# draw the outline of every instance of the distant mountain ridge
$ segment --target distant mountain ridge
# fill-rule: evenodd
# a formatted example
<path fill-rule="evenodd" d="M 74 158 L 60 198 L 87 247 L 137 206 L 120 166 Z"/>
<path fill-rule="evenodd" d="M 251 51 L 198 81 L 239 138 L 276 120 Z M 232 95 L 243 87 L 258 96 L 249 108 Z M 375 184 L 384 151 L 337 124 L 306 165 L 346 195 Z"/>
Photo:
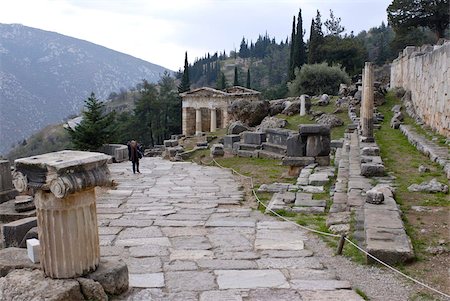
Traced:
<path fill-rule="evenodd" d="M 51 32 L 16 24 L 0 24 L 0 154 L 5 153 L 13 144 L 26 138 L 33 133 L 49 124 L 60 122 L 69 115 L 78 114 L 83 106 L 85 100 L 93 91 L 102 101 L 112 92 L 117 92 L 121 88 L 130 88 L 145 79 L 150 82 L 157 82 L 165 71 L 172 73 L 169 69 L 86 41 Z"/>

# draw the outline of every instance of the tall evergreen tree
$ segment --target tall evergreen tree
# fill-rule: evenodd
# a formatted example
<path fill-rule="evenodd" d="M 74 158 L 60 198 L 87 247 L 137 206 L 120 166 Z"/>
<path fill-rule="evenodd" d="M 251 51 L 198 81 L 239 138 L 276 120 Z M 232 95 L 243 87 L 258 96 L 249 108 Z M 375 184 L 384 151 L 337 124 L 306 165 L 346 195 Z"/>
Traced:
<path fill-rule="evenodd" d="M 223 72 L 220 72 L 220 74 L 217 81 L 217 89 L 220 90 L 224 90 L 226 88 L 227 84 L 226 85 L 226 80 L 225 76 Z"/>
<path fill-rule="evenodd" d="M 289 70 L 288 74 L 289 80 L 290 81 L 294 79 L 295 77 L 295 72 L 294 74 L 295 66 L 295 57 L 294 55 L 295 49 L 296 31 L 295 33 L 296 28 L 295 21 L 295 15 L 293 18 L 292 30 L 291 37 L 290 51 Z"/>
<path fill-rule="evenodd" d="M 83 117 L 82 121 L 73 129 L 67 128 L 71 138 L 72 142 L 76 149 L 87 151 L 94 151 L 104 144 L 110 142 L 113 136 L 114 131 L 113 126 L 115 115 L 114 113 L 105 114 L 104 111 L 105 106 L 104 103 L 98 100 L 93 92 L 92 93 L 85 102 L 85 111 L 82 113 Z"/>
<path fill-rule="evenodd" d="M 184 71 L 182 77 L 181 82 L 178 88 L 178 92 L 181 93 L 185 92 L 190 90 L 190 86 L 189 69 L 188 59 L 187 55 L 187 51 L 186 50 L 185 54 Z"/>
<path fill-rule="evenodd" d="M 304 41 L 304 36 L 302 20 L 301 9 L 299 11 L 297 22 L 296 43 L 296 48 L 298 49 L 297 54 L 297 58 L 295 59 L 296 63 L 297 63 L 295 67 L 299 67 L 299 68 L 306 63 L 306 49 Z"/>
<path fill-rule="evenodd" d="M 251 88 L 250 73 L 250 67 L 247 71 L 247 77 L 246 88 L 250 89 Z"/>
<path fill-rule="evenodd" d="M 309 43 L 308 48 L 308 64 L 312 64 L 317 63 L 321 61 L 321 56 L 319 52 L 319 48 L 322 43 L 323 39 L 322 25 L 320 12 L 317 9 L 317 13 L 316 18 L 312 20 L 311 27 Z"/>
<path fill-rule="evenodd" d="M 239 86 L 238 73 L 237 65 L 236 67 L 235 65 L 234 72 L 234 79 L 233 86 Z"/>

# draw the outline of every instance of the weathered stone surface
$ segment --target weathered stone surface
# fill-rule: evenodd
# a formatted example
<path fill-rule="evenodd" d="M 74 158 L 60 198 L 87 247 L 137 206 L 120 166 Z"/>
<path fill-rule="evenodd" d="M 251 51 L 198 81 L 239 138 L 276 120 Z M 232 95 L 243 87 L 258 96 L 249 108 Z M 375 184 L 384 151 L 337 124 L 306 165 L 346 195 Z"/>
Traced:
<path fill-rule="evenodd" d="M 246 299 L 254 301 L 274 301 L 272 300 L 281 301 L 303 301 L 299 292 L 291 289 L 278 289 L 261 288 L 257 289 L 251 289 Z"/>
<path fill-rule="evenodd" d="M 28 211 L 33 210 L 35 209 L 34 198 L 31 196 L 25 195 L 27 196 L 16 196 L 14 200 L 14 206 L 16 211 L 19 212 L 24 212 Z"/>
<path fill-rule="evenodd" d="M 261 124 L 256 127 L 256 131 L 259 132 L 263 132 L 267 129 L 272 128 L 285 128 L 288 124 L 288 123 L 285 119 L 279 118 L 272 116 L 267 116 L 262 120 Z"/>
<path fill-rule="evenodd" d="M 324 191 L 324 187 L 322 186 L 314 186 L 309 185 L 305 186 L 299 186 L 299 188 L 302 192 L 313 193 L 323 193 Z"/>
<path fill-rule="evenodd" d="M 126 264 L 122 261 L 108 260 L 102 259 L 96 271 L 87 275 L 86 278 L 95 280 L 101 284 L 104 290 L 108 294 L 115 295 L 119 295 L 127 291 L 129 286 L 128 269 Z"/>
<path fill-rule="evenodd" d="M 321 290 L 301 291 L 300 294 L 302 298 L 302 301 L 361 301 L 365 300 L 354 291 L 345 289 L 339 290 L 335 290 L 325 291 Z"/>
<path fill-rule="evenodd" d="M 337 224 L 329 226 L 329 230 L 333 233 L 338 234 L 348 234 L 350 231 L 350 224 Z"/>
<path fill-rule="evenodd" d="M 75 280 L 77 280 L 80 286 L 82 294 L 86 300 L 107 301 L 108 297 L 105 292 L 101 284 L 91 279 L 83 278 L 78 278 Z"/>
<path fill-rule="evenodd" d="M 326 225 L 328 227 L 332 226 L 330 225 L 342 224 L 346 224 L 350 222 L 351 213 L 349 211 L 345 211 L 343 212 L 338 212 L 329 214 L 327 218 Z"/>
<path fill-rule="evenodd" d="M 166 288 L 173 292 L 186 291 L 204 291 L 213 290 L 217 287 L 214 281 L 214 277 L 211 272 L 195 271 L 179 271 L 175 272 L 166 272 Z"/>
<path fill-rule="evenodd" d="M 201 292 L 200 295 L 200 301 L 213 301 L 211 300 L 218 301 L 241 301 L 243 300 L 239 292 L 235 291 L 227 290 L 218 290 L 216 291 L 211 291 Z"/>
<path fill-rule="evenodd" d="M 314 173 L 309 176 L 309 185 L 317 186 L 321 186 L 327 184 L 329 181 L 328 175 L 324 173 L 318 172 L 319 173 Z"/>
<path fill-rule="evenodd" d="M 247 132 L 243 132 L 243 142 L 247 144 L 256 145 L 260 145 L 264 142 L 266 141 L 266 134 L 263 132 L 253 132 L 245 131 Z"/>
<path fill-rule="evenodd" d="M 309 157 L 324 156 L 325 156 L 329 155 L 330 151 L 330 140 L 329 136 L 315 135 L 311 135 L 307 137 L 306 146 L 306 151 L 305 155 Z"/>
<path fill-rule="evenodd" d="M 12 179 L 10 164 L 9 160 L 0 159 L 0 203 L 2 203 L 12 199 L 18 194 L 17 190 L 15 190 L 13 186 Z"/>
<path fill-rule="evenodd" d="M 385 168 L 384 170 L 384 165 L 380 164 L 372 163 L 362 163 L 361 166 L 361 175 L 366 177 L 370 177 L 383 176 L 384 174 Z"/>
<path fill-rule="evenodd" d="M 41 265 L 32 263 L 28 257 L 26 249 L 12 247 L 10 248 L 0 249 L 0 277 L 6 276 L 11 270 L 27 268 L 32 269 L 38 269 Z"/>
<path fill-rule="evenodd" d="M 240 121 L 236 121 L 232 123 L 231 123 L 229 127 L 228 128 L 228 135 L 237 135 L 245 131 L 249 131 L 250 129 L 249 127 L 242 122 Z"/>
<path fill-rule="evenodd" d="M 312 124 L 303 124 L 299 125 L 299 134 L 303 136 L 316 135 L 328 136 L 330 133 L 330 128 L 324 125 Z"/>
<path fill-rule="evenodd" d="M 300 135 L 298 134 L 293 134 L 287 138 L 287 156 L 292 157 L 301 157 L 305 156 L 306 150 L 305 148 L 306 146 L 303 142 Z"/>
<path fill-rule="evenodd" d="M 348 281 L 332 280 L 305 280 L 293 279 L 295 280 L 291 280 L 291 287 L 292 287 L 298 290 L 307 290 L 311 291 L 322 290 L 327 290 L 346 289 L 350 289 L 351 287 L 350 283 Z"/>
<path fill-rule="evenodd" d="M 228 149 L 232 149 L 235 142 L 239 142 L 240 140 L 240 136 L 238 135 L 226 135 L 223 137 L 224 141 L 224 148 Z"/>
<path fill-rule="evenodd" d="M 448 98 L 445 93 L 448 93 L 448 77 L 440 70 L 448 70 L 450 63 L 447 55 L 450 50 L 450 43 L 447 42 L 442 45 L 425 51 L 419 47 L 411 49 L 414 53 L 410 54 L 406 49 L 393 61 L 391 66 L 390 87 L 403 87 L 403 89 L 409 91 L 410 99 L 414 113 L 428 125 L 439 132 L 443 135 L 449 137 L 450 129 L 450 121 L 448 117 L 450 114 L 450 108 L 448 105 Z M 413 70 L 416 72 L 405 72 L 405 70 Z"/>
<path fill-rule="evenodd" d="M 331 114 L 322 114 L 322 115 L 317 118 L 316 117 L 316 122 L 319 124 L 327 126 L 330 128 L 338 127 L 344 125 L 344 121 L 335 115 Z"/>
<path fill-rule="evenodd" d="M 218 156 L 223 156 L 224 154 L 224 148 L 223 144 L 213 144 L 213 146 L 211 148 L 211 156 L 215 157 Z"/>
<path fill-rule="evenodd" d="M 285 107 L 281 114 L 284 114 L 290 116 L 294 115 L 295 114 L 299 114 L 300 112 L 300 107 L 301 103 L 300 99 L 296 99 L 292 101 L 288 101 L 285 103 Z"/>
<path fill-rule="evenodd" d="M 270 287 L 271 288 L 289 288 L 289 284 L 288 284 L 284 275 L 278 270 L 217 270 L 213 272 L 217 275 L 217 281 L 218 285 L 221 290 L 226 289 L 245 289 Z"/>
<path fill-rule="evenodd" d="M 412 259 L 414 256 L 412 245 L 410 240 L 403 228 L 399 229 L 389 228 L 370 228 L 365 230 L 366 240 L 366 250 L 372 255 L 391 265 L 398 263 L 406 262 Z M 371 257 L 367 256 L 367 261 L 370 262 L 375 262 Z"/>
<path fill-rule="evenodd" d="M 311 214 L 320 214 L 325 212 L 325 207 L 312 206 L 304 207 L 296 207 L 298 206 L 292 208 L 292 210 L 293 212 Z"/>
<path fill-rule="evenodd" d="M 448 186 L 444 184 L 439 182 L 434 178 L 428 182 L 423 182 L 420 184 L 413 184 L 408 187 L 408 191 L 415 192 L 426 192 L 435 193 L 439 192 L 448 193 Z"/>
<path fill-rule="evenodd" d="M 23 239 L 28 231 L 32 228 L 37 226 L 37 217 L 29 217 L 5 224 L 3 225 L 2 230 L 3 236 L 5 243 L 5 247 L 19 247 Z"/>
<path fill-rule="evenodd" d="M 155 288 L 164 287 L 164 274 L 162 273 L 148 273 L 146 274 L 129 274 L 129 285 L 130 287 L 141 288 Z"/>
<path fill-rule="evenodd" d="M 234 120 L 238 120 L 250 126 L 255 126 L 261 123 L 261 122 L 269 113 L 270 105 L 268 101 L 257 101 L 239 100 L 235 100 L 228 108 L 228 113 Z"/>
<path fill-rule="evenodd" d="M 285 166 L 296 166 L 300 167 L 309 165 L 315 162 L 315 158 L 313 157 L 284 157 L 282 160 L 282 165 Z"/>
<path fill-rule="evenodd" d="M 368 203 L 375 204 L 379 204 L 383 203 L 384 199 L 384 197 L 383 192 L 379 191 L 375 189 L 372 189 L 366 192 L 366 202 Z"/>
<path fill-rule="evenodd" d="M 38 234 L 38 227 L 34 227 L 27 231 L 27 232 L 23 238 L 19 246 L 21 248 L 26 248 L 26 241 L 29 239 L 39 239 Z"/>
<path fill-rule="evenodd" d="M 77 301 L 84 300 L 78 281 L 73 279 L 61 280 L 56 280 L 46 277 L 42 271 L 38 270 L 29 271 L 31 270 L 22 269 L 24 270 L 16 270 L 11 272 L 5 277 L 0 278 L 0 300 L 15 300 L 19 301 L 34 300 L 65 301 Z"/>

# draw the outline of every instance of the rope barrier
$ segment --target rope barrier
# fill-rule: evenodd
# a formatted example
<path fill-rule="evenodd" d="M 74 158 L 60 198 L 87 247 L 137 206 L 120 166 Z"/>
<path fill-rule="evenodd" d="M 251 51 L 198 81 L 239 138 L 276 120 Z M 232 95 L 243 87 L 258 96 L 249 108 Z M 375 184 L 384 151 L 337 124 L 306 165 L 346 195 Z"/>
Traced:
<path fill-rule="evenodd" d="M 215 163 L 219 167 L 223 169 L 228 169 L 239 176 L 250 180 L 251 188 L 252 192 L 258 203 L 271 213 L 283 220 L 290 223 L 294 224 L 298 227 L 311 232 L 326 236 L 340 238 L 341 235 L 334 234 L 321 231 L 306 227 L 292 221 L 272 210 L 265 205 L 258 197 L 254 188 L 253 178 L 249 176 L 244 175 L 232 168 L 228 168 L 221 165 L 213 158 L 211 162 L 206 165 L 211 165 L 211 163 Z M 348 238 L 344 237 L 345 240 L 360 251 L 384 266 L 397 273 L 414 282 L 428 289 L 449 299 L 450 301 L 450 295 L 444 293 L 438 290 L 433 288 L 426 284 L 415 279 L 410 276 L 405 274 L 379 259 L 360 247 Z"/>

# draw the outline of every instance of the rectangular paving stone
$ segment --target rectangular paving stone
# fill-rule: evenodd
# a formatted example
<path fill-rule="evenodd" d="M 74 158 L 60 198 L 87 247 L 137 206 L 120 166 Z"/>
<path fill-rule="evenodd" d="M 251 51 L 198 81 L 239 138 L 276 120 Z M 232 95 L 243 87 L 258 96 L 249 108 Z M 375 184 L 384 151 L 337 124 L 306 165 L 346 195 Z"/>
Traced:
<path fill-rule="evenodd" d="M 299 213 L 316 214 L 320 214 L 325 212 L 325 207 L 319 207 L 312 206 L 308 207 L 292 207 L 292 211 L 295 212 Z"/>
<path fill-rule="evenodd" d="M 303 199 L 305 200 L 297 199 L 295 202 L 295 206 L 304 207 L 325 207 L 326 205 L 326 201 L 324 200 L 316 200 L 310 199 L 312 200 Z"/>
<path fill-rule="evenodd" d="M 349 289 L 352 287 L 351 286 L 350 282 L 346 281 L 336 280 L 304 280 L 294 279 L 290 281 L 291 287 L 291 288 L 299 290 L 328 290 L 345 289 Z"/>
<path fill-rule="evenodd" d="M 116 235 L 99 235 L 99 245 L 102 246 L 110 246 L 112 245 L 114 240 L 116 239 Z"/>
<path fill-rule="evenodd" d="M 206 222 L 205 226 L 208 227 L 253 227 L 255 226 L 255 222 L 254 220 L 244 219 L 221 219 L 217 220 L 210 220 Z"/>
<path fill-rule="evenodd" d="M 321 290 L 315 291 L 301 291 L 300 294 L 302 298 L 301 301 L 363 301 L 364 299 L 355 292 L 353 290 L 349 290 L 345 289 L 346 290 L 337 290 L 325 291 Z"/>
<path fill-rule="evenodd" d="M 157 219 L 156 221 L 155 219 L 154 225 L 165 227 L 191 227 L 202 226 L 206 223 L 203 221 L 181 220 L 171 220 L 161 219 Z"/>
<path fill-rule="evenodd" d="M 308 257 L 313 256 L 313 252 L 312 251 L 307 249 L 302 249 L 304 250 L 262 250 L 261 253 L 262 257 L 279 258 L 293 258 L 295 257 L 300 259 L 302 257 Z"/>
<path fill-rule="evenodd" d="M 130 287 L 141 288 L 153 288 L 164 287 L 164 273 L 158 273 L 136 274 L 131 274 L 130 272 L 129 277 L 129 285 Z"/>
<path fill-rule="evenodd" d="M 149 257 L 156 256 L 160 257 L 169 255 L 169 251 L 167 247 L 155 245 L 145 245 L 141 246 L 137 246 L 129 247 L 128 250 L 131 257 Z"/>
<path fill-rule="evenodd" d="M 255 261 L 249 260 L 231 260 L 211 259 L 198 259 L 197 263 L 199 267 L 204 268 L 216 270 L 222 270 L 231 269 L 235 270 L 252 269 L 257 269 L 257 265 Z"/>
<path fill-rule="evenodd" d="M 257 223 L 257 228 L 258 230 L 263 229 L 277 229 L 275 230 L 284 229 L 299 229 L 295 224 L 283 221 L 262 221 Z"/>
<path fill-rule="evenodd" d="M 166 237 L 157 237 L 153 238 L 139 238 L 119 239 L 115 241 L 115 245 L 120 246 L 131 246 L 148 245 L 169 246 L 171 245 L 169 239 Z"/>
<path fill-rule="evenodd" d="M 159 227 L 153 226 L 149 226 L 151 227 L 142 227 L 144 228 L 133 227 L 125 228 L 118 236 L 118 240 L 133 238 L 145 238 L 158 237 L 162 237 L 163 235 Z"/>
<path fill-rule="evenodd" d="M 170 260 L 197 260 L 201 259 L 208 258 L 212 259 L 214 257 L 214 253 L 212 251 L 208 250 L 170 250 Z"/>
<path fill-rule="evenodd" d="M 206 237 L 202 236 L 181 236 L 177 237 L 174 237 L 170 239 L 173 247 L 175 249 L 196 250 L 207 250 L 212 248 L 212 247 L 209 241 Z"/>
<path fill-rule="evenodd" d="M 102 258 L 105 256 L 120 256 L 125 254 L 126 252 L 126 251 L 125 247 L 119 246 L 112 246 L 106 245 L 108 246 L 100 246 L 100 254 Z"/>
<path fill-rule="evenodd" d="M 150 226 L 155 222 L 152 220 L 137 220 L 130 218 L 132 217 L 126 218 L 127 216 L 123 217 L 125 218 L 115 219 L 117 220 L 112 220 L 109 225 L 111 226 L 122 227 L 146 227 Z"/>
<path fill-rule="evenodd" d="M 294 269 L 299 268 L 320 269 L 324 269 L 323 265 L 319 262 L 317 258 L 313 257 L 306 257 L 301 259 L 297 258 L 263 258 L 256 260 L 257 264 L 260 269 L 270 269 L 277 268 L 275 269 L 289 268 Z"/>
<path fill-rule="evenodd" d="M 239 289 L 266 288 L 289 288 L 289 284 L 287 282 L 285 277 L 281 271 L 277 270 L 215 270 L 214 272 L 217 276 L 217 282 L 220 289 Z"/>
<path fill-rule="evenodd" d="M 209 272 L 203 271 L 178 271 L 174 272 L 166 272 L 166 287 L 169 291 L 173 292 L 188 291 L 207 291 L 214 290 L 218 287 L 215 283 L 215 278 L 213 274 Z"/>
<path fill-rule="evenodd" d="M 160 258 L 158 257 L 150 257 L 138 258 L 131 257 L 123 259 L 127 265 L 129 273 L 134 274 L 142 274 L 160 272 L 162 271 L 162 263 Z"/>
<path fill-rule="evenodd" d="M 204 236 L 207 234 L 207 230 L 205 228 L 201 227 L 186 227 L 182 228 L 178 227 L 161 227 L 161 231 L 165 234 L 164 235 L 170 238 L 172 237 L 185 236 Z"/>
<path fill-rule="evenodd" d="M 336 277 L 333 272 L 332 272 L 328 270 L 320 270 L 304 268 L 299 268 L 301 269 L 288 269 L 290 277 L 290 279 L 307 280 L 331 280 L 336 279 Z"/>
<path fill-rule="evenodd" d="M 239 292 L 227 290 L 227 291 L 218 290 L 220 291 L 211 291 L 201 292 L 200 295 L 200 301 L 213 301 L 211 300 L 218 301 L 241 301 L 243 300 Z"/>
<path fill-rule="evenodd" d="M 195 261 L 177 260 L 173 260 L 175 261 L 165 262 L 164 265 L 164 271 L 189 271 L 198 270 L 198 266 Z"/>

